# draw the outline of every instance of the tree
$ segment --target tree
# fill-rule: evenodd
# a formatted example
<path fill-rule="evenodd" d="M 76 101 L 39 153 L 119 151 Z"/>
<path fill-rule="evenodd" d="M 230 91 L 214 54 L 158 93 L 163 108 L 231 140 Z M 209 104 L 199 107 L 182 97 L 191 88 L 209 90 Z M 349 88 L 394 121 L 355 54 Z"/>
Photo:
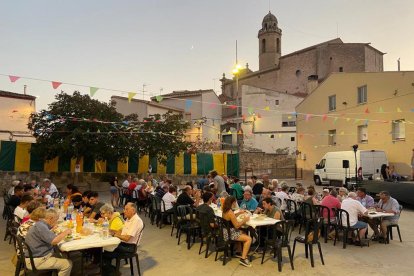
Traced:
<path fill-rule="evenodd" d="M 181 121 L 182 116 L 169 113 L 162 115 L 157 114 L 140 122 L 136 113 L 125 117 L 116 111 L 115 106 L 110 103 L 105 103 L 92 99 L 87 95 L 82 95 L 76 90 L 72 96 L 63 92 L 55 96 L 56 101 L 49 105 L 48 110 L 42 110 L 38 113 L 34 113 L 30 116 L 28 126 L 36 139 L 37 144 L 34 150 L 49 160 L 57 157 L 76 158 L 78 164 L 81 158 L 92 158 L 96 160 L 123 160 L 132 153 L 139 155 L 147 154 L 158 157 L 162 162 L 166 162 L 166 156 L 178 153 L 187 149 L 188 145 L 184 140 L 184 133 L 189 124 Z"/>

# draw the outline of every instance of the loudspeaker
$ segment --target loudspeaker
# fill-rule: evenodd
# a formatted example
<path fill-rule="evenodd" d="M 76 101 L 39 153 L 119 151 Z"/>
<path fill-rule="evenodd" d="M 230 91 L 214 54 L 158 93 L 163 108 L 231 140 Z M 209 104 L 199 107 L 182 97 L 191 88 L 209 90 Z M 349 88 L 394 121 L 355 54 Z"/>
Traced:
<path fill-rule="evenodd" d="M 349 167 L 349 160 L 343 160 L 343 168 L 344 168 L 348 169 Z"/>

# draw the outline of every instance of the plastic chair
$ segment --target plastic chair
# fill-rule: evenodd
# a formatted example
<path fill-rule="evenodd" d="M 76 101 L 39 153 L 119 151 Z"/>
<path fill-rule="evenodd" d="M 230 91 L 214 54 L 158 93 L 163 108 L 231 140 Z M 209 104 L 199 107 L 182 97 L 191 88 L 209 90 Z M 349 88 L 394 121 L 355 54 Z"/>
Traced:
<path fill-rule="evenodd" d="M 195 239 L 197 231 L 201 230 L 200 225 L 196 220 L 194 211 L 193 211 L 192 207 L 191 207 L 187 205 L 182 205 L 177 207 L 177 212 L 179 220 L 181 221 L 178 230 L 178 246 L 180 243 L 181 235 L 184 231 L 186 234 L 187 249 L 191 249 L 191 237 L 193 237 L 193 243 L 195 243 Z"/>
<path fill-rule="evenodd" d="M 349 214 L 346 210 L 342 209 L 336 209 L 335 215 L 336 217 L 337 222 L 337 226 L 335 230 L 335 234 L 334 245 L 336 245 L 336 241 L 338 236 L 338 230 L 342 230 L 343 234 L 343 248 L 345 249 L 348 242 L 348 236 L 349 232 L 356 232 L 356 235 L 358 239 L 360 239 L 359 234 L 359 229 L 350 226 L 349 215 Z M 363 245 L 360 240 L 361 246 L 362 247 Z"/>
<path fill-rule="evenodd" d="M 387 226 L 387 242 L 388 244 L 390 239 L 393 240 L 393 235 L 392 230 L 393 228 L 397 228 L 397 230 L 400 242 L 402 242 L 402 240 L 398 223 L 394 223 Z M 399 211 L 398 218 L 399 218 L 403 209 L 403 207 L 401 204 L 399 207 L 400 213 Z"/>
<path fill-rule="evenodd" d="M 299 211 L 301 215 L 299 231 L 299 235 L 301 233 L 302 227 L 302 226 L 306 226 L 307 222 L 310 220 L 314 219 L 314 210 L 313 205 L 310 204 L 305 202 L 303 202 L 300 204 Z"/>
<path fill-rule="evenodd" d="M 223 259 L 223 265 L 227 264 L 226 263 L 226 259 L 227 257 L 231 258 L 232 254 L 233 245 L 237 242 L 230 239 L 230 231 L 231 225 L 230 227 L 230 222 L 225 220 L 225 219 L 216 216 L 216 223 L 218 226 L 219 231 L 218 232 L 218 236 L 216 242 L 216 250 L 215 261 L 217 261 L 219 252 L 223 251 L 224 254 Z M 225 231 L 227 234 L 227 239 L 225 239 Z"/>
<path fill-rule="evenodd" d="M 265 246 L 263 252 L 261 264 L 263 264 L 265 254 L 268 246 L 273 246 L 273 255 L 274 259 L 278 254 L 278 269 L 280 273 L 282 270 L 282 248 L 286 247 L 288 250 L 289 258 L 292 270 L 294 270 L 293 259 L 290 244 L 290 237 L 294 227 L 294 223 L 293 219 L 288 221 L 281 221 L 276 223 L 275 225 L 271 226 L 271 230 L 268 234 L 268 236 L 265 240 Z"/>
<path fill-rule="evenodd" d="M 135 258 L 137 267 L 138 275 L 141 276 L 140 266 L 139 261 L 139 256 L 137 251 L 139 243 L 141 239 L 143 231 L 145 227 L 145 224 L 143 224 L 143 228 L 141 230 L 138 234 L 138 238 L 134 248 L 134 251 L 130 253 L 124 252 L 126 253 L 120 253 L 118 257 L 117 255 L 116 262 L 116 271 L 119 272 L 120 267 L 120 263 L 121 259 L 128 259 L 129 261 L 131 274 L 129 275 L 134 275 L 133 263 L 133 259 Z"/>
<path fill-rule="evenodd" d="M 308 257 L 308 248 L 311 261 L 311 266 L 314 267 L 313 246 L 315 243 L 318 247 L 322 264 L 324 265 L 323 255 L 322 252 L 321 245 L 319 241 L 320 234 L 321 228 L 323 223 L 321 218 L 317 219 L 312 219 L 307 221 L 306 224 L 305 236 L 297 236 L 294 241 L 292 256 L 293 259 L 295 251 L 296 243 L 300 243 L 304 244 L 305 248 L 305 255 L 307 259 Z"/>
<path fill-rule="evenodd" d="M 199 253 L 200 256 L 201 252 L 205 240 L 206 247 L 205 256 L 206 259 L 208 256 L 209 247 L 212 241 L 217 239 L 217 234 L 214 228 L 211 227 L 210 222 L 207 215 L 201 212 L 196 212 L 197 217 L 200 222 L 201 232 L 201 236 L 200 234 L 201 239 Z"/>
<path fill-rule="evenodd" d="M 297 224 L 300 222 L 300 215 L 298 212 L 298 208 L 297 203 L 293 200 L 289 199 L 285 199 L 286 204 L 286 208 L 284 216 L 286 220 L 294 220 L 296 225 Z"/>
<path fill-rule="evenodd" d="M 332 220 L 330 211 L 328 207 L 321 205 L 316 205 L 312 207 L 314 207 L 316 218 L 322 218 L 323 220 L 323 227 L 324 241 L 326 244 L 328 239 L 328 235 L 329 231 L 333 228 L 336 229 L 337 225 L 335 221 L 334 223 Z M 326 212 L 327 216 L 325 218 L 324 215 Z"/>
<path fill-rule="evenodd" d="M 16 240 L 19 250 L 22 253 L 17 257 L 19 257 L 19 261 L 22 265 L 23 263 L 24 271 L 24 275 L 28 275 L 28 270 L 31 270 L 34 275 L 37 275 L 46 273 L 48 272 L 53 274 L 51 275 L 57 275 L 57 270 L 53 269 L 46 269 L 38 270 L 35 265 L 32 252 L 30 248 L 22 238 L 17 235 L 13 235 Z M 26 265 L 25 258 L 29 258 L 30 260 L 30 267 L 29 269 Z"/>

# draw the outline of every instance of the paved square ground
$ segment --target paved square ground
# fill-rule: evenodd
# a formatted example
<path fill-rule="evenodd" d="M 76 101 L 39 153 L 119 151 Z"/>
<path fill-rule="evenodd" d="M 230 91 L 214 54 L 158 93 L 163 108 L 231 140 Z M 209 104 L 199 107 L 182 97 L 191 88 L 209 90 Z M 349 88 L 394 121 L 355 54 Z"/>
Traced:
<path fill-rule="evenodd" d="M 282 273 L 286 275 L 405 275 L 413 275 L 414 271 L 414 223 L 414 211 L 405 208 L 399 221 L 403 240 L 401 244 L 396 237 L 396 230 L 394 234 L 394 239 L 391 243 L 386 245 L 371 241 L 370 247 L 357 247 L 349 244 L 346 249 L 342 249 L 342 242 L 333 247 L 333 242 L 329 240 L 327 244 L 322 243 L 322 248 L 325 261 L 324 267 L 320 262 L 319 255 L 315 253 L 315 267 L 311 268 L 310 261 L 305 258 L 303 244 L 297 247 L 294 260 L 295 270 L 291 270 L 286 250 L 283 251 L 283 267 Z M 277 262 L 269 258 L 265 258 L 265 263 L 260 265 L 260 256 L 256 254 L 250 269 L 239 265 L 238 259 L 234 258 L 224 266 L 220 261 L 214 262 L 214 254 L 205 259 L 203 254 L 198 256 L 199 244 L 198 242 L 188 251 L 184 239 L 179 246 L 174 236 L 170 237 L 171 227 L 165 225 L 162 229 L 150 224 L 149 219 L 141 215 L 146 226 L 139 252 L 142 275 L 235 275 L 239 276 L 248 275 L 277 275 Z M 2 240 L 0 248 L 0 275 L 14 275 L 14 267 L 10 261 L 15 247 Z M 76 259 L 72 275 L 80 275 L 79 266 L 79 259 Z M 4 238 L 5 221 L 0 218 L 0 237 Z M 122 267 L 122 275 L 130 275 L 129 267 Z M 105 202 L 109 197 L 109 193 L 102 193 L 101 197 Z M 291 236 L 297 236 L 297 229 Z M 3 200 L 1 200 L 1 211 L 3 208 Z"/>

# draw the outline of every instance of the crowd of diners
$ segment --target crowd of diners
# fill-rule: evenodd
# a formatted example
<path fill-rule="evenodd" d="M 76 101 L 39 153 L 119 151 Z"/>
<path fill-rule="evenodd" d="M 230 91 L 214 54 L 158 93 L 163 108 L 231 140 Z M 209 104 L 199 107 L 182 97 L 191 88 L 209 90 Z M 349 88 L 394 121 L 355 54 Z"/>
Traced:
<path fill-rule="evenodd" d="M 105 265 L 110 266 L 112 259 L 124 252 L 130 253 L 135 251 L 139 236 L 144 225 L 142 220 L 138 215 L 136 203 L 130 202 L 124 205 L 121 214 L 113 203 L 107 203 L 100 201 L 98 192 L 92 191 L 81 191 L 73 184 L 67 184 L 65 193 L 60 193 L 54 184 L 48 179 L 44 179 L 40 185 L 33 181 L 26 183 L 19 181 L 14 181 L 7 195 L 8 199 L 6 204 L 13 209 L 14 219 L 19 225 L 16 235 L 23 239 L 32 251 L 34 263 L 37 270 L 53 269 L 57 270 L 59 276 L 70 275 L 72 268 L 72 261 L 54 253 L 54 247 L 64 240 L 73 230 L 69 228 L 57 233 L 59 221 L 62 216 L 59 212 L 73 205 L 74 212 L 81 214 L 84 220 L 91 223 L 100 224 L 106 219 L 109 224 L 109 231 L 111 235 L 120 239 L 120 243 L 112 253 L 104 251 L 102 256 Z M 99 257 L 99 251 L 91 249 L 89 253 L 93 257 L 92 262 L 98 269 Z M 28 253 L 24 251 L 26 266 L 30 269 L 31 265 Z M 51 201 L 64 206 L 50 206 Z"/>
<path fill-rule="evenodd" d="M 173 214 L 176 206 L 185 205 L 191 206 L 208 217 L 211 227 L 216 228 L 212 203 L 222 206 L 222 218 L 231 223 L 231 229 L 225 238 L 240 242 L 236 248 L 236 256 L 240 257 L 239 263 L 247 267 L 252 266 L 247 257 L 253 239 L 242 228 L 251 217 L 245 214 L 262 214 L 278 220 L 284 220 L 284 215 L 288 212 L 286 202 L 289 199 L 299 203 L 303 202 L 313 205 L 322 205 L 329 208 L 331 220 L 335 219 L 333 208 L 341 208 L 349 213 L 350 226 L 359 229 L 359 236 L 352 237 L 355 244 L 360 245 L 366 241 L 364 237 L 369 224 L 373 231 L 372 239 L 385 243 L 387 232 L 387 226 L 398 221 L 400 211 L 398 202 L 386 191 L 379 193 L 380 200 L 377 204 L 372 197 L 366 193 L 365 188 L 360 188 L 355 192 L 348 192 L 345 188 L 333 189 L 324 189 L 322 194 L 317 193 L 313 185 L 306 188 L 297 183 L 293 193 L 286 182 L 275 179 L 270 180 L 268 175 L 263 175 L 260 181 L 256 176 L 252 176 L 242 185 L 237 177 L 229 177 L 212 171 L 207 175 L 181 185 L 173 185 L 172 181 L 165 176 L 158 180 L 150 174 L 142 179 L 129 175 L 120 182 L 115 176 L 110 182 L 111 203 L 100 202 L 99 193 L 92 191 L 80 191 L 75 185 L 67 184 L 65 204 L 72 204 L 89 222 L 102 223 L 103 219 L 108 219 L 111 234 L 121 240 L 120 245 L 112 252 L 104 252 L 103 257 L 107 265 L 121 252 L 131 252 L 135 247 L 143 222 L 137 213 L 140 207 L 148 205 L 149 195 L 159 197 L 164 202 L 162 211 Z M 53 256 L 53 246 L 61 242 L 71 229 L 58 234 L 53 231 L 57 224 L 59 215 L 54 208 L 46 209 L 44 205 L 60 195 L 56 187 L 49 179 L 44 179 L 41 186 L 34 181 L 27 184 L 14 183 L 10 191 L 8 204 L 13 206 L 16 219 L 21 223 L 18 233 L 32 249 L 37 269 L 53 268 L 59 270 L 59 275 L 69 275 L 72 267 L 71 261 Z M 394 215 L 380 219 L 368 219 L 367 213 L 370 208 L 383 212 L 391 213 Z M 127 196 L 122 214 L 119 211 L 123 202 L 119 196 Z M 331 239 L 335 238 L 335 231 L 328 234 Z M 325 221 L 329 215 L 324 213 Z M 244 219 L 237 219 L 240 215 Z"/>

